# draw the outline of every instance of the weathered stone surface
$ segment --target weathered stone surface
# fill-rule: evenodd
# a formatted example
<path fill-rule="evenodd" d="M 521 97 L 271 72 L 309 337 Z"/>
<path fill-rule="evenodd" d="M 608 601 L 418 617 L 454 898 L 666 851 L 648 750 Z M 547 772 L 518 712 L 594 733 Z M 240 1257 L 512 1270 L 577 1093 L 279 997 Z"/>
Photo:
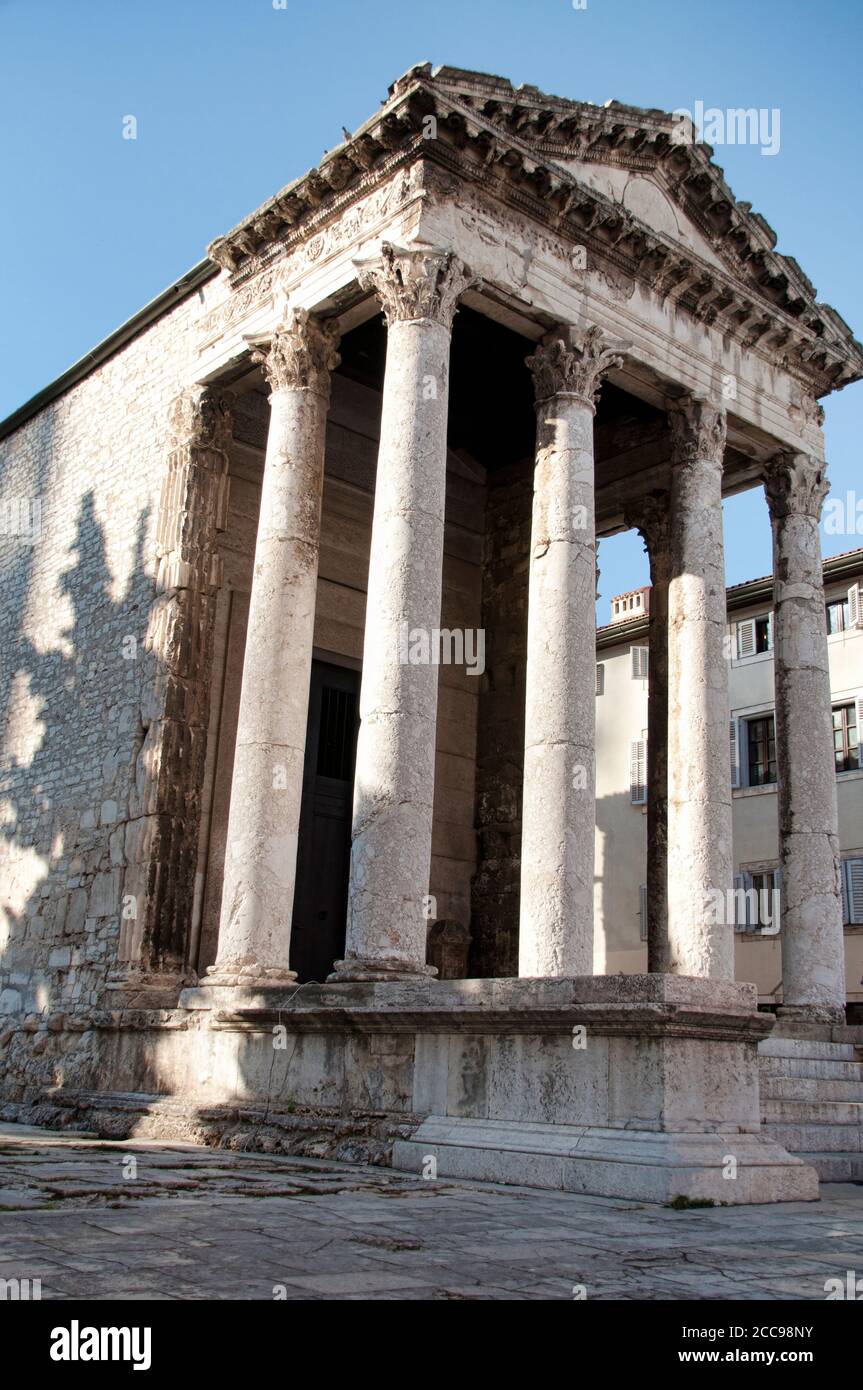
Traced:
<path fill-rule="evenodd" d="M 769 462 L 764 478 L 773 529 L 774 583 L 775 706 L 782 900 L 783 1013 L 823 1021 L 844 1022 L 846 995 L 844 945 L 839 887 L 838 815 L 831 707 L 831 692 L 824 604 L 819 520 L 828 485 L 823 461 L 803 454 L 781 453 Z"/>
<path fill-rule="evenodd" d="M 668 608 L 669 745 L 668 750 L 668 906 L 669 966 L 672 971 L 723 980 L 734 977 L 733 923 L 717 909 L 718 893 L 724 902 L 732 881 L 731 801 L 728 726 L 728 679 L 724 645 L 726 620 L 722 504 L 722 473 L 725 432 L 725 412 L 706 401 L 685 400 L 673 405 L 669 418 L 672 431 L 672 540 Z"/>
<path fill-rule="evenodd" d="M 218 958 L 210 974 L 220 980 L 259 976 L 290 979 L 289 954 L 317 587 L 325 434 L 330 372 L 338 363 L 334 330 L 311 319 L 305 311 L 294 311 L 274 335 L 262 357 L 271 390 L 271 411 L 257 537 L 227 836 Z"/>
<path fill-rule="evenodd" d="M 594 402 L 604 373 L 622 361 L 595 327 L 583 334 L 564 326 L 547 335 L 530 359 L 537 397 L 537 442 L 529 580 L 519 956 L 519 973 L 523 976 L 586 974 L 593 968 L 593 906 L 595 756 L 595 548 L 593 429 Z"/>
<path fill-rule="evenodd" d="M 446 466 L 446 437 L 451 324 L 456 302 L 470 277 L 456 257 L 425 246 L 396 248 L 385 244 L 380 261 L 361 268 L 361 281 L 378 291 L 388 324 L 387 354 L 371 548 L 356 763 L 348 919 L 344 962 L 336 963 L 336 978 L 394 978 L 426 971 L 427 910 L 434 790 L 438 670 L 431 662 L 412 664 L 403 651 L 411 631 L 430 635 L 440 624 Z"/>

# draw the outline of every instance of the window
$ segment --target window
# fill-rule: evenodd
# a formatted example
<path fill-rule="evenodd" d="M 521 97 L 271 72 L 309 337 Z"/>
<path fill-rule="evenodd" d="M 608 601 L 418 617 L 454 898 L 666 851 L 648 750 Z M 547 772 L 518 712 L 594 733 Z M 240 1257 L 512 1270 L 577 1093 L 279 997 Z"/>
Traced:
<path fill-rule="evenodd" d="M 748 768 L 748 786 L 760 786 L 776 782 L 775 722 L 773 713 L 746 721 L 746 737 Z"/>
<path fill-rule="evenodd" d="M 844 597 L 839 599 L 829 601 L 826 605 L 827 627 L 828 635 L 830 635 L 847 630 L 850 625 L 848 598 Z"/>
<path fill-rule="evenodd" d="M 780 906 L 780 869 L 772 867 L 745 871 L 734 875 L 734 924 L 737 931 L 761 932 L 766 935 L 775 935 L 779 928 Z"/>
<path fill-rule="evenodd" d="M 642 646 L 633 646 L 631 649 L 631 675 L 633 679 L 646 679 L 648 676 L 649 654 L 649 648 Z"/>
<path fill-rule="evenodd" d="M 773 631 L 772 614 L 767 614 L 740 621 L 737 625 L 737 659 L 743 659 L 754 655 L 771 651 L 773 646 Z"/>
<path fill-rule="evenodd" d="M 859 729 L 855 701 L 832 707 L 835 768 L 837 773 L 854 770 L 860 768 Z"/>
<path fill-rule="evenodd" d="M 603 663 L 596 664 L 596 678 L 595 693 L 598 697 L 604 694 L 604 682 L 605 668 Z"/>
<path fill-rule="evenodd" d="M 846 858 L 841 861 L 840 872 L 843 923 L 847 925 L 863 924 L 863 857 Z"/>

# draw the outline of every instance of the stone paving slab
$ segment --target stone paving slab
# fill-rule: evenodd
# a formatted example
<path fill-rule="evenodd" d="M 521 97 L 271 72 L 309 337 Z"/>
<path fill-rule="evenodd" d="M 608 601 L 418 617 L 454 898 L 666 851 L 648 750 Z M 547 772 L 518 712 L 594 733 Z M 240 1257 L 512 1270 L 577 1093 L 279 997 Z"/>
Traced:
<path fill-rule="evenodd" d="M 148 1141 L 108 1142 L 91 1137 L 0 1124 L 0 1279 L 41 1278 L 43 1299 L 159 1300 L 458 1300 L 503 1301 L 571 1300 L 582 1285 L 589 1300 L 824 1300 L 826 1279 L 863 1269 L 863 1185 L 834 1183 L 822 1189 L 822 1202 L 677 1211 L 635 1202 L 464 1182 L 431 1181 L 385 1169 Z M 122 1177 L 129 1157 L 136 1158 L 136 1176 Z"/>

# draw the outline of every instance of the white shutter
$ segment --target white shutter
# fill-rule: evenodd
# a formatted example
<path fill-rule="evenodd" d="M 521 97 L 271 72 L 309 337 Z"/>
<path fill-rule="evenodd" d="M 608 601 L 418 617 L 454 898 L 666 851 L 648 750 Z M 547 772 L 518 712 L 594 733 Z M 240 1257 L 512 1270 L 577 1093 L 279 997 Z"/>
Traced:
<path fill-rule="evenodd" d="M 639 888 L 639 906 L 640 928 L 640 939 L 645 942 L 648 938 L 647 897 L 647 886 L 643 883 Z"/>
<path fill-rule="evenodd" d="M 782 908 L 781 897 L 781 868 L 776 867 L 773 872 L 773 885 L 775 897 L 773 901 L 774 911 L 773 918 L 767 930 L 768 934 L 775 935 L 780 931 L 781 925 L 781 912 Z"/>
<path fill-rule="evenodd" d="M 848 920 L 850 924 L 863 924 L 863 858 L 849 858 L 844 861 L 847 887 Z"/>
<path fill-rule="evenodd" d="M 767 644 L 767 650 L 772 652 L 774 645 L 774 614 L 772 610 L 768 615 Z"/>
<path fill-rule="evenodd" d="M 648 675 L 649 648 L 640 646 L 633 646 L 631 649 L 631 675 L 633 679 L 646 679 Z"/>
<path fill-rule="evenodd" d="M 746 900 L 738 896 L 746 890 L 745 878 L 744 874 L 734 874 L 732 881 L 734 893 L 734 927 L 736 931 L 745 931 L 747 924 Z"/>
<path fill-rule="evenodd" d="M 848 861 L 843 859 L 840 863 L 840 886 L 842 921 L 843 925 L 849 924 L 850 916 L 848 885 Z"/>
<path fill-rule="evenodd" d="M 855 699 L 858 748 L 858 767 L 863 769 L 863 694 Z"/>
<path fill-rule="evenodd" d="M 632 804 L 645 804 L 647 799 L 646 776 L 646 740 L 641 739 L 630 742 L 630 799 Z"/>
<path fill-rule="evenodd" d="M 598 697 L 604 694 L 604 664 L 600 663 L 596 665 L 596 682 L 595 693 Z"/>
<path fill-rule="evenodd" d="M 733 716 L 730 720 L 730 752 L 731 784 L 732 788 L 740 787 L 740 768 L 738 719 Z"/>
<path fill-rule="evenodd" d="M 860 586 L 855 584 L 849 588 L 848 593 L 849 627 L 854 628 L 859 627 L 861 622 L 861 613 Z"/>
<path fill-rule="evenodd" d="M 754 618 L 737 622 L 737 658 L 744 658 L 754 654 L 756 649 L 755 622 Z"/>

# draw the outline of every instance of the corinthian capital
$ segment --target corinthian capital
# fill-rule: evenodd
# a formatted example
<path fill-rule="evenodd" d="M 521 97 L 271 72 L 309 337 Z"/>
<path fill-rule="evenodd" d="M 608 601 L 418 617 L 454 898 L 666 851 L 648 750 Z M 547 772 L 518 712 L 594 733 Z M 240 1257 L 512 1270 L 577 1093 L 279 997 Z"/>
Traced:
<path fill-rule="evenodd" d="M 230 446 L 233 397 L 231 392 L 215 386 L 194 385 L 183 392 L 173 401 L 169 415 L 169 427 L 175 444 L 198 448 L 208 448 L 227 451 Z"/>
<path fill-rule="evenodd" d="M 795 514 L 819 520 L 824 499 L 829 491 L 825 463 L 816 457 L 800 452 L 782 451 L 770 458 L 764 466 L 764 486 L 770 512 L 773 519 Z"/>
<path fill-rule="evenodd" d="M 281 389 L 306 389 L 324 396 L 329 396 L 330 374 L 340 362 L 338 351 L 339 334 L 336 322 L 319 320 L 305 309 L 297 308 L 289 312 L 270 337 L 263 340 L 248 340 L 253 349 L 252 361 L 262 364 L 271 393 Z"/>
<path fill-rule="evenodd" d="M 694 397 L 685 397 L 670 404 L 668 411 L 672 448 L 672 464 L 692 463 L 697 460 L 709 460 L 721 466 L 724 453 L 726 437 L 726 415 L 722 408 L 705 399 Z"/>
<path fill-rule="evenodd" d="M 379 256 L 372 260 L 355 263 L 361 288 L 373 291 L 379 298 L 388 328 L 397 321 L 432 319 L 450 330 L 460 295 L 475 281 L 469 270 L 454 253 L 422 244 L 401 247 L 384 241 Z"/>
<path fill-rule="evenodd" d="M 526 360 L 533 376 L 537 403 L 559 394 L 578 395 L 591 405 L 598 399 L 602 378 L 610 370 L 623 364 L 622 346 L 613 347 L 598 327 L 594 326 L 585 331 L 566 325 L 560 325 L 545 336 Z"/>

